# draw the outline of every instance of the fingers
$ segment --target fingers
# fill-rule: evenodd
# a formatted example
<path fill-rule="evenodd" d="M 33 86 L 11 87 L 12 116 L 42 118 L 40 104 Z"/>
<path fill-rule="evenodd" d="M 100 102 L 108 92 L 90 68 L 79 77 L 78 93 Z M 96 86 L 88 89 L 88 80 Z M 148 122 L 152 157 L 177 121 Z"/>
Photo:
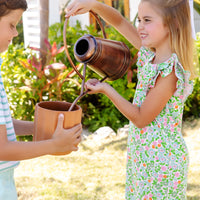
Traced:
<path fill-rule="evenodd" d="M 74 133 L 75 137 L 77 137 L 81 135 L 82 131 L 82 126 L 83 125 L 79 124 L 75 126 L 71 128 L 70 127 L 70 131 Z"/>
<path fill-rule="evenodd" d="M 73 5 L 73 3 L 71 4 L 65 9 L 66 13 L 65 17 L 68 17 L 72 15 L 75 15 L 76 11 L 77 13 L 78 7 L 77 5 Z"/>
<path fill-rule="evenodd" d="M 62 129 L 63 129 L 64 115 L 63 114 L 59 114 L 58 119 L 57 128 L 56 126 L 56 131 L 58 131 Z"/>
<path fill-rule="evenodd" d="M 82 9 L 78 3 L 74 2 L 73 2 L 69 4 L 65 10 L 66 14 L 65 17 L 68 17 L 79 14 L 84 13 L 84 12 L 85 11 L 81 12 Z"/>
<path fill-rule="evenodd" d="M 90 80 L 86 82 L 85 87 L 88 91 L 89 90 L 88 94 L 89 93 L 90 94 L 94 94 L 100 92 L 101 86 L 101 84 L 99 80 L 95 79 L 90 79 Z"/>

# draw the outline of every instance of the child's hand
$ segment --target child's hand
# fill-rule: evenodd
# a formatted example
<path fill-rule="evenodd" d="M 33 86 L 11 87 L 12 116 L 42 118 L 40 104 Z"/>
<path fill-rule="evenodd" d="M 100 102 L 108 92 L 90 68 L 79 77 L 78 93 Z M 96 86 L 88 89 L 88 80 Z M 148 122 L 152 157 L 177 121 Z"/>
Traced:
<path fill-rule="evenodd" d="M 64 129 L 63 127 L 64 115 L 62 114 L 60 114 L 58 118 L 58 121 L 56 129 L 52 137 L 53 142 L 55 149 L 55 153 L 60 152 L 58 153 L 65 152 L 66 152 L 66 154 L 70 153 L 73 151 L 77 151 L 78 149 L 78 145 L 81 141 L 82 125 L 80 124 L 68 129 Z"/>
<path fill-rule="evenodd" d="M 105 90 L 108 85 L 108 84 L 100 82 L 99 80 L 95 79 L 92 79 L 88 80 L 85 84 L 85 88 L 90 91 L 87 93 L 91 94 L 100 93 L 104 93 Z"/>
<path fill-rule="evenodd" d="M 94 3 L 97 1 L 95 0 L 75 0 L 73 1 L 69 4 L 65 10 L 66 12 L 66 16 L 64 17 L 69 17 L 75 15 L 82 14 L 90 11 L 94 5 Z"/>

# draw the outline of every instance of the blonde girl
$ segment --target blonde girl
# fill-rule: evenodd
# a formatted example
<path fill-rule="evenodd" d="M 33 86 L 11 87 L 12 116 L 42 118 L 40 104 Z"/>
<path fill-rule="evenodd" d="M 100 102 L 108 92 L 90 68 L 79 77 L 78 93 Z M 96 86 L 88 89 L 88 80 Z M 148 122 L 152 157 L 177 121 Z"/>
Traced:
<path fill-rule="evenodd" d="M 101 93 L 106 95 L 114 104 L 130 121 L 130 128 L 128 136 L 127 158 L 126 197 L 127 200 L 165 200 L 170 199 L 182 200 L 186 199 L 186 195 L 188 164 L 188 151 L 181 132 L 182 119 L 184 103 L 188 96 L 192 91 L 192 83 L 189 79 L 191 74 L 194 75 L 192 59 L 193 55 L 193 43 L 190 19 L 190 10 L 188 0 L 141 0 L 138 9 L 138 20 L 139 24 L 137 29 L 131 24 L 115 9 L 97 1 L 93 0 L 75 0 L 66 8 L 67 12 L 66 17 L 87 12 L 91 9 L 102 17 L 119 31 L 135 48 L 139 49 L 137 67 L 138 65 L 138 81 L 135 95 L 133 103 L 130 103 L 119 94 L 107 83 L 101 83 L 95 79 L 89 80 L 86 84 L 86 88 L 91 90 L 90 93 Z"/>

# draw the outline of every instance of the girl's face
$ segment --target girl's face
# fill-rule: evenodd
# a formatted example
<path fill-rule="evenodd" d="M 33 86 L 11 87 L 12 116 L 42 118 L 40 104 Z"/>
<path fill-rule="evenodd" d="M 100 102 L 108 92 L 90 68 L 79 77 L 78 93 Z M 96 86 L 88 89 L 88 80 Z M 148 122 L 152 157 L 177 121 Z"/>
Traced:
<path fill-rule="evenodd" d="M 0 18 L 0 31 L 1 29 L 0 36 L 0 53 L 1 53 L 6 50 L 7 50 L 8 46 L 14 37 L 18 36 L 18 31 L 17 33 L 16 27 L 21 18 L 23 11 L 22 9 L 17 9 L 12 11 L 8 14 Z"/>
<path fill-rule="evenodd" d="M 152 5 L 148 2 L 144 1 L 145 2 L 141 2 L 138 8 L 138 21 L 139 23 L 137 31 L 138 31 L 140 37 L 142 42 L 142 46 L 146 46 L 145 47 L 158 49 L 159 48 L 163 45 L 168 45 L 168 47 L 170 43 L 169 38 L 169 29 L 163 24 L 163 20 L 160 14 L 159 13 L 158 8 Z"/>

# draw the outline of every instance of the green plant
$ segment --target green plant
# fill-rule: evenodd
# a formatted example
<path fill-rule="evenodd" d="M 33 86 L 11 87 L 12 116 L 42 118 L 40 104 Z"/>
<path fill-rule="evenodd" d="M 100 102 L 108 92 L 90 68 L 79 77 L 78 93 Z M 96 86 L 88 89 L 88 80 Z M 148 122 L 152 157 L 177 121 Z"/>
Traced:
<path fill-rule="evenodd" d="M 6 90 L 12 113 L 12 116 L 18 119 L 28 120 L 32 121 L 33 120 L 34 110 L 35 103 L 37 102 L 37 97 L 33 95 L 33 92 L 27 90 L 23 90 L 24 84 L 27 80 L 31 80 L 33 78 L 33 74 L 28 70 L 22 67 L 20 63 L 19 64 L 19 59 L 26 59 L 28 56 L 28 52 L 26 52 L 22 45 L 10 45 L 8 48 L 7 52 L 2 55 L 1 55 L 3 59 L 2 70 L 2 76 L 4 81 L 4 85 Z"/>
<path fill-rule="evenodd" d="M 199 33 L 195 36 L 197 36 L 197 39 L 195 43 L 196 50 L 197 56 L 196 62 L 194 65 L 197 69 L 197 77 L 194 81 L 194 85 L 193 92 L 188 98 L 185 104 L 184 113 L 184 119 L 191 118 L 199 118 L 200 116 L 200 95 L 199 91 L 200 85 L 200 33 Z"/>
<path fill-rule="evenodd" d="M 31 50 L 31 56 L 27 59 L 19 60 L 23 67 L 24 67 L 29 70 L 33 73 L 35 78 L 31 81 L 25 82 L 25 84 L 28 90 L 31 90 L 39 96 L 39 101 L 41 101 L 45 99 L 48 100 L 62 100 L 62 93 L 61 88 L 64 82 L 71 78 L 71 75 L 73 71 L 68 71 L 66 66 L 61 62 L 57 59 L 57 55 L 63 52 L 64 51 L 64 47 L 62 47 L 58 49 L 55 41 L 51 47 L 51 45 L 46 39 L 45 43 L 47 47 L 47 51 L 43 52 L 46 56 L 46 62 L 43 66 L 42 62 L 42 58 L 36 56 L 39 54 L 34 55 Z M 32 50 L 41 52 L 43 50 L 36 48 L 31 48 Z M 25 86 L 24 89 L 26 89 Z"/>
<path fill-rule="evenodd" d="M 200 14 L 200 0 L 194 0 L 194 7 L 196 11 Z"/>

